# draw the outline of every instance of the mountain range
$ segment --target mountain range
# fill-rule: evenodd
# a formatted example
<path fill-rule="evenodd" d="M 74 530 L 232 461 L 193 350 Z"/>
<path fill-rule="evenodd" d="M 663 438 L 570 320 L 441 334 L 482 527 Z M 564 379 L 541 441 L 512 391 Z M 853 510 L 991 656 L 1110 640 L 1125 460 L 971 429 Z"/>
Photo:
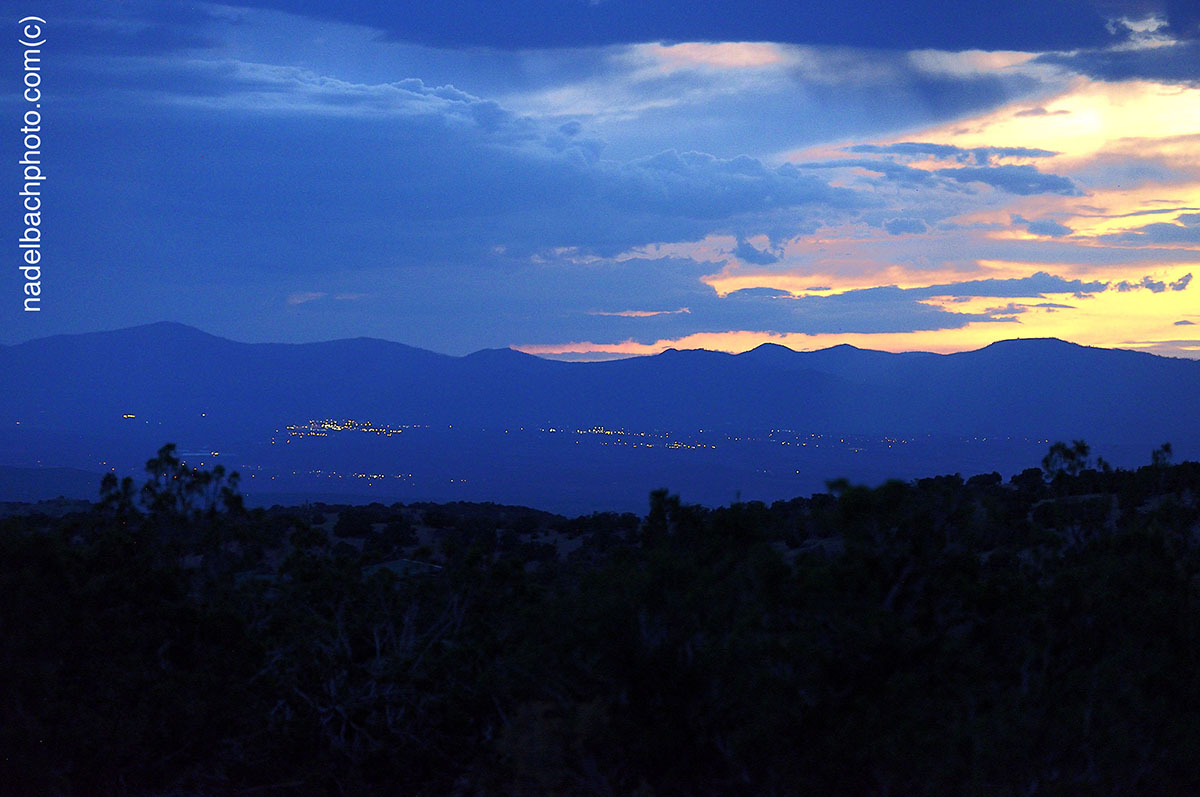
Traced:
<path fill-rule="evenodd" d="M 77 487 L 102 471 L 134 474 L 162 443 L 177 442 L 181 451 L 226 452 L 229 466 L 250 474 L 260 499 L 269 489 L 291 496 L 357 490 L 354 500 L 492 500 L 523 503 L 563 512 L 642 506 L 649 489 L 666 485 L 712 505 L 744 493 L 767 501 L 820 489 L 825 479 L 842 476 L 867 483 L 939 472 L 1007 472 L 1037 464 L 1049 441 L 1084 439 L 1115 465 L 1142 464 L 1156 447 L 1169 440 L 1180 458 L 1200 458 L 1200 361 L 1089 347 L 1052 339 L 1012 339 L 960 354 L 891 353 L 840 346 L 804 353 L 769 343 L 738 355 L 692 349 L 619 360 L 579 363 L 543 359 L 509 349 L 490 349 L 458 358 L 369 337 L 307 344 L 250 344 L 231 341 L 177 323 L 160 323 L 108 332 L 50 337 L 0 348 L 0 369 L 9 385 L 0 406 L 0 490 L 0 501 L 86 495 Z M 410 433 L 384 440 L 364 435 L 300 436 L 286 429 L 325 418 L 409 429 Z M 697 445 L 683 453 L 632 445 L 645 438 L 575 434 L 597 426 Z M 388 473 L 390 480 L 362 479 L 362 473 Z M 572 430 L 570 435 L 539 434 L 539 430 Z"/>
<path fill-rule="evenodd" d="M 588 363 L 549 361 L 509 349 L 485 350 L 455 358 L 383 340 L 363 338 L 306 344 L 251 344 L 234 342 L 176 323 L 159 323 L 109 332 L 56 336 L 0 348 L 0 372 L 10 375 L 10 388 L 0 408 L 0 422 L 67 432 L 118 432 L 127 415 L 163 424 L 180 433 L 221 429 L 223 435 L 258 434 L 312 418 L 365 418 L 392 423 L 451 424 L 486 427 L 545 424 L 618 426 L 681 430 L 783 428 L 859 434 L 1021 435 L 1137 443 L 1170 439 L 1188 443 L 1200 438 L 1195 406 L 1200 392 L 1200 361 L 1080 346 L 1055 339 L 1008 339 L 975 351 L 944 355 L 925 353 L 895 354 L 843 346 L 803 353 L 770 343 L 738 355 L 701 350 L 669 350 L 654 356 Z"/>

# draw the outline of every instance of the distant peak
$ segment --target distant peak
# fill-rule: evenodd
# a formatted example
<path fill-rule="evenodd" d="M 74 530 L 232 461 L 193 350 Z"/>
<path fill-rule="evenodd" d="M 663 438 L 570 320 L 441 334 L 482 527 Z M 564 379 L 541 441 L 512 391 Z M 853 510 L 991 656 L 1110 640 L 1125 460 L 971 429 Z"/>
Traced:
<path fill-rule="evenodd" d="M 796 350 L 778 343 L 770 342 L 765 342 L 743 353 L 748 354 L 773 352 L 796 353 Z"/>
<path fill-rule="evenodd" d="M 843 343 L 821 349 L 814 350 L 808 353 L 815 354 L 830 354 L 844 356 L 854 356 L 860 354 L 875 356 L 876 355 L 895 356 L 894 352 L 883 351 L 874 349 L 863 348 L 847 343 Z"/>
<path fill-rule="evenodd" d="M 1001 340 L 988 345 L 984 349 L 992 349 L 1022 347 L 1033 348 L 1060 348 L 1064 347 L 1077 348 L 1087 348 L 1079 344 L 1053 337 L 1045 337 L 1041 338 L 1020 338 Z"/>
<path fill-rule="evenodd" d="M 155 336 L 160 338 L 166 336 L 174 338 L 185 338 L 195 340 L 227 340 L 218 336 L 180 322 L 168 321 L 159 321 L 146 324 L 123 328 L 100 333 L 83 333 L 86 335 L 90 334 L 113 335 Z"/>
<path fill-rule="evenodd" d="M 702 348 L 688 349 L 677 349 L 672 347 L 663 350 L 658 356 L 681 357 L 710 357 L 715 355 L 720 356 L 734 356 L 722 351 L 716 351 Z"/>
<path fill-rule="evenodd" d="M 533 360 L 540 359 L 535 356 L 510 347 L 502 348 L 485 348 L 466 355 L 466 359 L 482 360 L 486 359 L 493 360 Z"/>
<path fill-rule="evenodd" d="M 209 335 L 209 334 L 195 327 L 179 322 L 164 320 L 136 326 L 125 328 L 127 330 L 139 330 L 161 332 L 171 332 L 204 335 Z"/>

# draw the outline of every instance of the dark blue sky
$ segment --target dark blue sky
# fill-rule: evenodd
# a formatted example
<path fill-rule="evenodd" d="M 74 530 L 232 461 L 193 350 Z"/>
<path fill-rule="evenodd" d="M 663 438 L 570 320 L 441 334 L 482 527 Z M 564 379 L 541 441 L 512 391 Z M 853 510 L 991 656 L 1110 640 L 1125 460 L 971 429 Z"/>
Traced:
<path fill-rule="evenodd" d="M 181 321 L 233 339 L 299 341 L 371 335 L 452 353 L 512 344 L 543 353 L 633 353 L 682 344 L 740 349 L 771 338 L 800 348 L 844 341 L 889 348 L 959 348 L 1015 335 L 1054 334 L 1100 345 L 1133 345 L 1190 356 L 1188 275 L 1200 260 L 1199 89 L 1199 16 L 1194 3 L 1100 2 L 756 4 L 541 0 L 519 3 L 41 3 L 49 40 L 43 51 L 45 193 L 42 313 L 20 312 L 21 271 L 10 269 L 0 343 L 163 320 Z M 25 109 L 17 65 L 1 108 L 15 130 Z M 16 239 L 24 225 L 14 201 L 7 228 Z M 20 136 L 12 134 L 4 151 L 21 160 Z"/>
<path fill-rule="evenodd" d="M 304 2 L 260 2 L 251 5 L 377 28 L 390 40 L 440 47 L 490 47 L 510 50 L 589 47 L 656 41 L 754 41 L 892 49 L 934 48 L 951 50 L 978 49 L 1061 50 L 1108 45 L 1106 19 L 1119 4 L 1100 4 L 1083 0 L 1013 0 L 1007 3 L 967 0 L 949 5 L 937 2 L 888 2 L 884 0 L 848 0 L 836 3 L 761 2 L 746 4 L 700 0 L 669 2 L 640 2 L 636 0 L 536 0 L 517 3 L 460 0 L 423 4 L 344 3 L 327 0 Z M 1123 11 L 1155 9 L 1153 4 L 1127 4 Z"/>

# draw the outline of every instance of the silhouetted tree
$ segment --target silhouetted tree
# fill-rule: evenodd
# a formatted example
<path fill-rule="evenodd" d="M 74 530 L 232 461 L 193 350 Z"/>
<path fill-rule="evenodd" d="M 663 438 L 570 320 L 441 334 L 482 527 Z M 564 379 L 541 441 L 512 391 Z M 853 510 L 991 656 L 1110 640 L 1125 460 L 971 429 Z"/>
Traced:
<path fill-rule="evenodd" d="M 140 490 L 141 503 L 150 515 L 162 518 L 195 519 L 220 513 L 240 513 L 244 506 L 238 489 L 240 477 L 236 472 L 227 475 L 223 465 L 216 465 L 210 470 L 189 467 L 177 457 L 175 443 L 168 443 L 161 448 L 155 457 L 147 461 L 145 468 L 150 477 Z"/>
<path fill-rule="evenodd" d="M 1171 442 L 1166 442 L 1152 452 L 1152 465 L 1157 468 L 1162 468 L 1169 465 L 1173 454 Z"/>
<path fill-rule="evenodd" d="M 1076 440 L 1069 446 L 1061 441 L 1054 442 L 1042 461 L 1042 466 L 1049 478 L 1053 479 L 1062 474 L 1074 477 L 1090 466 L 1090 447 L 1084 440 Z"/>

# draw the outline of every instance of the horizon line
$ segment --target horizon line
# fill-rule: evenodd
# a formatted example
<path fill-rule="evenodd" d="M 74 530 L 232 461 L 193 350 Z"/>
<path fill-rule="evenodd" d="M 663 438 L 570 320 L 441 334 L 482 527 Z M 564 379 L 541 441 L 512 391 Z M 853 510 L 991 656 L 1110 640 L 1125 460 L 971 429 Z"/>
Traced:
<path fill-rule="evenodd" d="M 1018 342 L 1056 342 L 1078 347 L 1112 351 L 1127 351 L 1174 359 L 1200 359 L 1187 357 L 1177 357 L 1145 351 L 1133 346 L 1094 346 L 1052 336 L 1002 338 L 980 346 L 946 351 L 932 351 L 923 349 L 893 350 L 864 347 L 844 342 L 818 348 L 795 348 L 782 343 L 768 340 L 740 350 L 699 347 L 678 348 L 669 344 L 656 351 L 641 353 L 591 351 L 536 352 L 525 349 L 550 347 L 556 344 L 511 344 L 506 347 L 485 347 L 462 354 L 453 354 L 395 340 L 368 335 L 301 341 L 245 341 L 223 336 L 186 323 L 166 319 L 118 328 L 53 334 L 0 345 L 7 348 L 26 345 L 48 340 L 114 334 L 156 327 L 170 327 L 186 330 L 229 343 L 251 346 L 262 345 L 303 346 L 362 341 L 371 341 L 401 346 L 439 356 L 460 359 L 493 352 L 511 352 L 547 362 L 572 362 L 576 363 L 607 362 L 658 356 L 671 353 L 704 352 L 737 356 L 764 349 L 779 348 L 798 354 L 818 353 L 841 349 L 892 355 L 916 354 L 938 356 L 947 356 L 981 351 L 995 345 Z M 560 344 L 563 348 L 596 344 L 576 343 Z M 672 341 L 659 341 L 668 344 Z"/>

